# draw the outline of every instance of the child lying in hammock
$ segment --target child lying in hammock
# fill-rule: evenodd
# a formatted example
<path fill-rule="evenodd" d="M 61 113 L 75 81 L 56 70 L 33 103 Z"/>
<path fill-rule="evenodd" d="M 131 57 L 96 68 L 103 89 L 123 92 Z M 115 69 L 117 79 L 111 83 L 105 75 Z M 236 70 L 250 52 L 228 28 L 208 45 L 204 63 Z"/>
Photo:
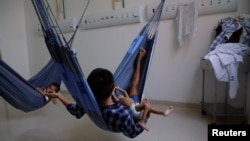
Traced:
<path fill-rule="evenodd" d="M 164 111 L 159 110 L 154 108 L 150 106 L 149 101 L 148 99 L 144 99 L 140 104 L 135 103 L 133 99 L 128 95 L 127 91 L 126 91 L 122 89 L 118 86 L 117 85 L 114 89 L 113 94 L 114 99 L 117 101 L 119 101 L 125 106 L 132 112 L 134 117 L 140 120 L 139 123 L 141 125 L 144 130 L 149 131 L 146 125 L 146 122 L 150 115 L 150 113 L 152 113 L 165 116 L 165 117 L 170 114 L 173 110 L 173 106 L 170 106 Z M 116 96 L 115 94 L 115 90 L 121 91 L 124 94 L 122 95 Z"/>
<path fill-rule="evenodd" d="M 135 71 L 134 71 L 132 80 L 130 84 L 130 87 L 128 92 L 122 89 L 118 86 L 116 86 L 113 88 L 120 91 L 125 95 L 123 96 L 116 97 L 114 93 L 115 92 L 112 92 L 113 96 L 118 102 L 118 99 L 121 103 L 132 111 L 134 115 L 139 121 L 138 123 L 141 125 L 144 130 L 148 131 L 148 129 L 146 125 L 146 121 L 149 117 L 150 113 L 158 114 L 161 115 L 166 116 L 172 112 L 173 110 L 173 106 L 169 106 L 165 111 L 161 111 L 151 107 L 149 101 L 146 99 L 144 99 L 140 104 L 138 96 L 139 92 L 138 88 L 140 79 L 140 74 L 141 62 L 144 57 L 146 54 L 146 50 L 142 48 L 140 48 L 139 52 L 135 61 Z M 145 111 L 141 113 L 140 112 L 140 111 Z"/>
<path fill-rule="evenodd" d="M 80 118 L 84 116 L 86 112 L 85 111 L 84 109 L 77 104 L 74 104 L 72 103 L 65 97 L 60 93 L 60 85 L 56 83 L 51 83 L 48 87 L 47 89 L 41 88 L 37 88 L 37 89 L 41 94 L 45 96 L 45 99 L 49 100 L 50 98 L 55 105 L 57 103 L 56 99 L 57 99 L 66 107 L 67 111 L 77 118 L 79 119 Z"/>

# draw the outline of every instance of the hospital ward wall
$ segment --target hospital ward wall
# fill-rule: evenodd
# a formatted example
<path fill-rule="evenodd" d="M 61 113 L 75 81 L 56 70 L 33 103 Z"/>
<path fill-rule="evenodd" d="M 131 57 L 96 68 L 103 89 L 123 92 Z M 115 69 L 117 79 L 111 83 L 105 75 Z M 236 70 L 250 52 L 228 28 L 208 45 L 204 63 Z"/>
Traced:
<path fill-rule="evenodd" d="M 250 0 L 239 0 L 238 11 L 236 12 L 212 14 L 214 15 L 199 16 L 197 29 L 194 35 L 185 38 L 184 43 L 180 46 L 177 40 L 177 28 L 175 19 L 165 20 L 160 22 L 158 37 L 152 63 L 146 84 L 145 91 L 145 96 L 151 99 L 163 101 L 169 101 L 196 104 L 200 104 L 202 93 L 202 71 L 200 67 L 200 58 L 206 54 L 214 36 L 214 28 L 220 19 L 228 16 L 235 17 L 242 13 L 250 13 L 249 8 Z M 15 2 L 5 0 L 0 3 L 1 9 L 0 15 L 2 20 L 0 20 L 0 41 L 2 58 L 19 72 L 26 77 L 34 76 L 48 61 L 50 57 L 44 41 L 43 37 L 38 35 L 35 31 L 35 27 L 39 22 L 32 4 L 30 0 L 22 0 L 24 1 L 15 0 Z M 78 59 L 85 75 L 88 76 L 91 70 L 98 67 L 107 68 L 114 72 L 127 50 L 131 43 L 146 23 L 144 19 L 142 22 L 134 24 L 116 26 L 87 30 L 80 29 L 77 34 L 73 43 L 73 48 L 76 49 Z M 80 18 L 84 6 L 82 0 L 65 1 L 65 6 L 66 18 L 76 17 Z M 94 14 L 112 10 L 111 0 L 91 0 L 90 4 L 87 10 L 86 14 Z M 143 7 L 150 2 L 154 2 L 154 0 L 125 0 L 125 8 L 139 5 Z M 70 37 L 73 33 L 67 33 L 66 38 Z M 9 5 L 8 10 L 4 5 Z M 65 86 L 63 89 L 66 90 Z"/>
<path fill-rule="evenodd" d="M 239 15 L 238 13 L 249 13 L 249 7 L 245 4 L 249 5 L 248 0 L 239 0 L 239 7 L 237 12 L 225 13 L 203 16 L 199 16 L 197 29 L 194 35 L 185 38 L 184 43 L 180 46 L 177 40 L 177 30 L 176 21 L 173 19 L 160 21 L 160 25 L 156 47 L 154 54 L 153 59 L 145 89 L 145 96 L 151 99 L 158 100 L 179 102 L 188 103 L 200 103 L 201 98 L 202 74 L 200 67 L 200 58 L 206 54 L 214 36 L 214 28 L 219 20 L 224 17 L 230 16 L 235 17 Z M 87 77 L 91 70 L 97 67 L 107 68 L 114 72 L 127 50 L 131 43 L 146 23 L 146 21 L 142 21 L 141 23 L 126 25 L 116 26 L 86 30 L 79 29 L 73 44 L 73 48 L 76 49 L 78 59 L 84 73 Z M 43 38 L 35 33 L 34 28 L 38 21 L 32 5 L 30 1 L 26 0 L 25 3 L 25 8 L 26 22 L 30 68 L 31 75 L 36 73 L 48 61 L 50 57 L 46 48 Z M 66 18 L 76 17 L 80 18 L 84 5 L 83 0 L 75 0 L 71 1 L 65 1 L 65 6 Z M 86 15 L 91 14 L 97 14 L 106 11 L 112 10 L 112 6 L 110 0 L 91 0 Z M 141 5 L 153 2 L 153 0 L 135 0 L 137 1 L 127 0 L 124 8 Z M 68 39 L 72 34 L 70 33 L 65 35 Z"/>
<path fill-rule="evenodd" d="M 0 45 L 1 59 L 2 59 L 21 74 L 25 78 L 29 78 L 30 74 L 28 52 L 27 41 L 26 30 L 26 26 L 24 7 L 24 2 L 19 0 L 1 0 L 0 3 Z"/>

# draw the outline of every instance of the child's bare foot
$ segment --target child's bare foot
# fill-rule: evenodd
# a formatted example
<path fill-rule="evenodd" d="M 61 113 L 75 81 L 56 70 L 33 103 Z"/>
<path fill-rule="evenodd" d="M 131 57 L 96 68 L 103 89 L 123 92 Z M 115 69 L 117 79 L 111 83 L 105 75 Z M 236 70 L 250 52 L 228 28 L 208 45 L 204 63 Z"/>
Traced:
<path fill-rule="evenodd" d="M 164 114 L 164 116 L 168 116 L 174 109 L 174 107 L 173 106 L 169 106 L 165 111 Z"/>
<path fill-rule="evenodd" d="M 144 130 L 149 131 L 149 130 L 144 122 L 140 121 L 138 123 Z"/>

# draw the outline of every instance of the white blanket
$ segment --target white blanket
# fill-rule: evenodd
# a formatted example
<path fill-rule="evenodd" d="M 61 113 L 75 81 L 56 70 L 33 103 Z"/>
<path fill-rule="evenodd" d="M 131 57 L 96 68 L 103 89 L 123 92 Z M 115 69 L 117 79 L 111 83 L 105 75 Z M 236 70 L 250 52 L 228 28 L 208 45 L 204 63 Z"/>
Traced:
<path fill-rule="evenodd" d="M 243 63 L 243 57 L 244 55 L 248 55 L 249 53 L 250 48 L 247 46 L 243 44 L 237 43 L 224 43 L 226 44 L 221 44 L 217 45 L 216 49 L 208 53 L 204 58 L 210 61 L 214 70 L 215 75 L 217 79 L 217 80 L 230 83 L 229 95 L 231 99 L 235 98 L 237 94 L 237 90 L 239 86 L 238 79 L 238 67 L 240 62 Z"/>

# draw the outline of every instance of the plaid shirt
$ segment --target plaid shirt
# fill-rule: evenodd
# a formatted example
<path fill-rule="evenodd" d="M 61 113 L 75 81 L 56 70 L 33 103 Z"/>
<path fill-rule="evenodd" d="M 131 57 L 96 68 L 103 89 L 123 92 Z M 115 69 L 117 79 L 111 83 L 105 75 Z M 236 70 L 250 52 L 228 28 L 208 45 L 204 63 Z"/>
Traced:
<path fill-rule="evenodd" d="M 69 113 L 70 113 L 74 116 L 79 119 L 80 118 L 83 116 L 84 116 L 85 112 L 86 113 L 84 109 L 77 104 L 70 104 L 66 106 L 67 109 Z"/>
<path fill-rule="evenodd" d="M 130 113 L 129 109 L 124 106 L 119 102 L 116 103 L 116 104 L 109 106 L 101 106 L 101 110 L 102 110 L 105 121 L 110 129 L 114 131 L 115 132 L 121 132 L 126 136 L 130 138 L 133 138 L 140 134 L 143 130 L 141 126 L 138 124 L 138 120 L 134 119 L 132 113 Z"/>

